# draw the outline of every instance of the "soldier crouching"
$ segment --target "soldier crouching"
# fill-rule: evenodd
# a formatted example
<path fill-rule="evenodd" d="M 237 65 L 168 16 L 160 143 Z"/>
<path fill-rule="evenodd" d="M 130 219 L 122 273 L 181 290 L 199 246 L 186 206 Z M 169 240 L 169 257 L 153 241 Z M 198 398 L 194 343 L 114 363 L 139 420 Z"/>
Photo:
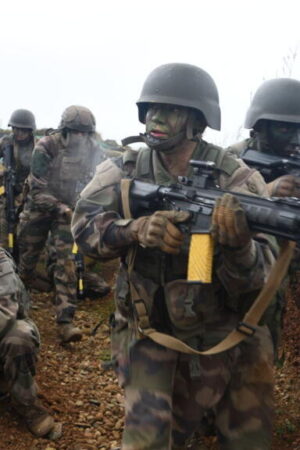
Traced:
<path fill-rule="evenodd" d="M 56 439 L 61 436 L 61 424 L 55 423 L 53 419 L 37 398 L 37 387 L 34 380 L 36 363 L 40 342 L 40 337 L 37 327 L 28 317 L 29 298 L 21 281 L 15 272 L 13 260 L 4 250 L 0 248 L 0 400 L 10 396 L 13 407 L 18 414 L 23 418 L 28 428 L 35 436 Z"/>

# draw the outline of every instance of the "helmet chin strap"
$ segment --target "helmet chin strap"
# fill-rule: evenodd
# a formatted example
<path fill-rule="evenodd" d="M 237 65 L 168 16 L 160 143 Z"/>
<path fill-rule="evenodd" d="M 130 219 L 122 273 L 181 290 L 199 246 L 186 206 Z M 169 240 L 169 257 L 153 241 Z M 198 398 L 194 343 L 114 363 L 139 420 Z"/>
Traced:
<path fill-rule="evenodd" d="M 156 151 L 171 152 L 175 146 L 182 142 L 186 137 L 186 132 L 184 131 L 169 139 L 162 139 L 156 138 L 147 133 L 141 133 L 137 136 L 130 136 L 125 138 L 121 141 L 123 146 L 125 146 L 134 143 L 145 143 L 147 146 Z"/>
<path fill-rule="evenodd" d="M 144 142 L 152 149 L 156 151 L 161 151 L 166 153 L 171 152 L 173 151 L 174 147 L 175 147 L 183 141 L 186 137 L 186 132 L 184 131 L 179 133 L 173 137 L 169 139 L 162 139 L 156 138 L 147 133 L 144 134 Z"/>
<path fill-rule="evenodd" d="M 199 141 L 205 128 L 204 124 L 199 127 L 199 124 L 194 114 L 195 113 L 191 113 L 188 119 L 185 130 L 184 130 L 171 138 L 167 139 L 154 138 L 151 134 L 147 133 L 142 134 L 142 133 L 138 136 L 131 136 L 122 140 L 122 145 L 125 146 L 132 143 L 141 142 L 145 143 L 147 146 L 156 151 L 160 151 L 166 153 L 171 153 L 175 147 L 186 139 L 192 141 Z M 195 129 L 197 131 L 195 134 Z"/>

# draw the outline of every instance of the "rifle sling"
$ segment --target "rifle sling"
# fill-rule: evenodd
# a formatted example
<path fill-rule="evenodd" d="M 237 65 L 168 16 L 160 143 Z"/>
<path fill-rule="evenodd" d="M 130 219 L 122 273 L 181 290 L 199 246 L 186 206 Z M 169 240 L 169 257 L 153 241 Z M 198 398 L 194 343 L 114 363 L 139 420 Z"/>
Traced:
<path fill-rule="evenodd" d="M 281 284 L 289 266 L 294 250 L 296 243 L 291 241 L 284 241 L 281 246 L 280 253 L 274 265 L 264 286 L 243 319 L 237 325 L 221 342 L 205 351 L 198 351 L 188 345 L 179 339 L 170 335 L 159 332 L 151 327 L 148 313 L 144 303 L 132 282 L 130 284 L 132 300 L 134 304 L 137 317 L 137 324 L 138 330 L 143 337 L 147 337 L 159 344 L 173 350 L 188 354 L 203 355 L 212 355 L 226 351 L 237 345 L 245 339 L 254 335 L 256 327 L 265 311 L 271 302 L 276 292 Z M 132 179 L 122 179 L 121 184 L 122 200 L 124 215 L 126 219 L 131 218 L 129 203 L 129 192 Z M 134 262 L 136 253 L 136 246 L 132 246 L 128 253 L 128 265 L 129 279 L 134 266 Z"/>

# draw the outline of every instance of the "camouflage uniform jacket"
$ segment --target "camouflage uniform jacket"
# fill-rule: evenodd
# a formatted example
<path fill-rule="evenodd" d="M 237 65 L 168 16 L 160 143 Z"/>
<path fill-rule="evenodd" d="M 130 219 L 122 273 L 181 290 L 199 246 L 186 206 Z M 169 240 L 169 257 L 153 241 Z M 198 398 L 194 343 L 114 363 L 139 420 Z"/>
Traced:
<path fill-rule="evenodd" d="M 20 279 L 16 274 L 15 269 L 15 265 L 12 258 L 6 253 L 4 249 L 0 248 L 0 338 L 2 338 L 5 334 L 13 325 L 15 321 L 27 318 L 27 314 L 29 306 L 29 297 Z"/>
<path fill-rule="evenodd" d="M 0 159 L 1 157 L 4 165 L 3 159 L 5 146 L 8 145 L 13 144 L 13 148 L 14 168 L 16 177 L 15 182 L 15 195 L 17 196 L 22 193 L 23 189 L 24 183 L 29 174 L 30 170 L 30 166 L 32 154 L 35 143 L 34 139 L 30 140 L 27 144 L 21 145 L 13 140 L 12 136 L 6 135 L 0 139 Z M 3 171 L 0 176 L 3 176 L 5 168 L 3 167 Z"/>
<path fill-rule="evenodd" d="M 188 341 L 196 336 L 198 341 L 197 346 L 204 348 L 214 344 L 235 326 L 236 322 L 249 307 L 257 291 L 261 289 L 274 259 L 266 238 L 261 235 L 259 240 L 252 240 L 250 250 L 231 250 L 217 246 L 215 250 L 213 272 L 213 283 L 208 285 L 188 284 L 186 280 L 186 274 L 188 251 L 188 243 L 186 241 L 179 256 L 167 255 L 159 250 L 137 247 L 134 269 L 131 274 L 131 280 L 144 301 L 155 327 Z M 76 241 L 84 253 L 94 257 L 107 258 L 121 257 L 121 265 L 117 282 L 116 293 L 117 309 L 123 319 L 132 321 L 133 315 L 130 294 L 126 256 L 129 247 L 117 248 L 108 248 L 103 239 L 105 232 L 111 223 L 121 218 L 118 183 L 122 177 L 122 170 L 111 161 L 107 161 L 97 167 L 95 177 L 84 189 L 76 206 L 72 224 L 72 231 Z M 208 155 L 213 153 L 218 156 L 222 156 L 221 171 L 218 182 L 221 188 L 251 194 L 267 196 L 266 185 L 258 172 L 250 169 L 240 161 L 224 154 L 224 150 L 201 141 L 194 153 L 192 159 L 211 159 Z M 161 164 L 156 152 L 147 149 L 150 153 L 150 167 L 143 167 L 143 159 L 142 155 L 145 150 L 140 151 L 136 169 L 138 178 L 159 184 L 168 185 L 175 181 Z"/>
<path fill-rule="evenodd" d="M 32 158 L 31 171 L 29 178 L 29 191 L 27 207 L 44 212 L 58 212 L 63 208 L 68 207 L 73 208 L 78 195 L 83 188 L 91 179 L 94 173 L 96 165 L 105 159 L 101 150 L 95 139 L 89 136 L 84 147 L 76 148 L 71 148 L 60 132 L 49 136 L 46 136 L 39 140 L 34 150 Z"/>

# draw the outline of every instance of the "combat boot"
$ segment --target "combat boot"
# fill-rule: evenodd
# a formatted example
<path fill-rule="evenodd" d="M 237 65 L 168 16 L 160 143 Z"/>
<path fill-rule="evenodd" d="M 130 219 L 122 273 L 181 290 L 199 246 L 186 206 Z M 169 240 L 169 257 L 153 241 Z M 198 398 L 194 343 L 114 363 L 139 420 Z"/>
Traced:
<path fill-rule="evenodd" d="M 33 404 L 29 405 L 25 405 L 21 404 L 14 400 L 13 402 L 13 406 L 16 411 L 24 420 L 29 430 L 34 436 L 39 437 L 43 437 L 48 438 L 53 440 L 58 439 L 61 435 L 61 424 L 55 422 L 54 420 L 47 411 L 40 403 L 37 399 Z"/>
<path fill-rule="evenodd" d="M 59 323 L 58 326 L 59 327 L 58 332 L 60 338 L 62 343 L 66 343 L 80 341 L 82 338 L 82 334 L 81 330 L 77 327 L 76 327 L 71 323 Z"/>

